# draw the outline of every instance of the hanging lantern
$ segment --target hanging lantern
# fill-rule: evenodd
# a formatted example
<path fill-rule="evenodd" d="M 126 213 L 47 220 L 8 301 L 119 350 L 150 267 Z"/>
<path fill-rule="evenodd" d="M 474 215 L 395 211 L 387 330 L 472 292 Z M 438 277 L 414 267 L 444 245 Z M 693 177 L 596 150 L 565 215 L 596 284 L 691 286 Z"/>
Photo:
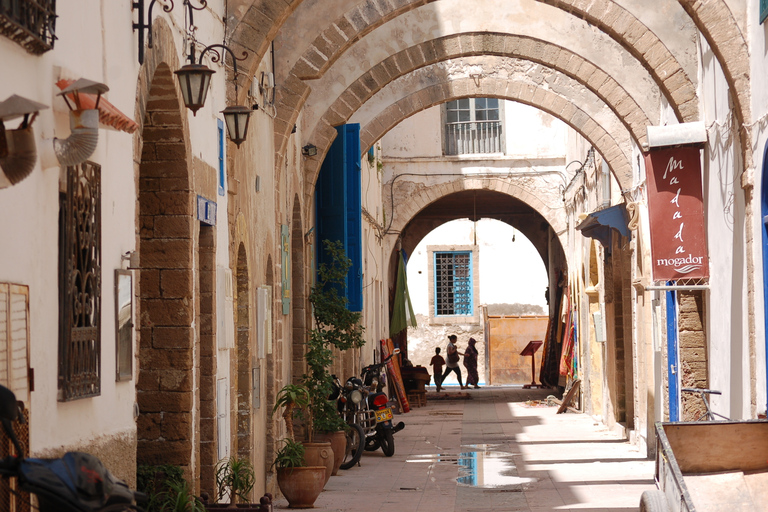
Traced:
<path fill-rule="evenodd" d="M 193 111 L 193 116 L 204 105 L 211 79 L 211 75 L 216 72 L 202 64 L 197 64 L 191 63 L 185 65 L 180 69 L 174 72 L 178 78 L 182 93 L 184 103 L 186 107 Z"/>
<path fill-rule="evenodd" d="M 228 134 L 230 139 L 239 147 L 242 142 L 246 140 L 249 121 L 249 117 L 252 111 L 249 107 L 236 105 L 227 107 L 221 112 L 224 116 Z"/>

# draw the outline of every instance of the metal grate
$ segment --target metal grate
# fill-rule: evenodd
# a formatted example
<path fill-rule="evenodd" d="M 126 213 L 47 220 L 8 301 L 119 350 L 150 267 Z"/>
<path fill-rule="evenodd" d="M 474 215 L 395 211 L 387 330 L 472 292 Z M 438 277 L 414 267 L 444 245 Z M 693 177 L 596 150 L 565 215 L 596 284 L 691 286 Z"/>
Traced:
<path fill-rule="evenodd" d="M 443 252 L 435 254 L 435 289 L 436 299 L 435 303 L 436 315 L 472 315 L 472 290 L 471 267 L 471 252 Z"/>
<path fill-rule="evenodd" d="M 55 31 L 56 12 L 55 5 L 55 0 L 0 0 L 0 34 L 7 37 L 20 45 L 31 53 L 39 55 L 52 49 L 56 40 Z"/>
<path fill-rule="evenodd" d="M 0 511 L 17 512 L 30 512 L 30 497 L 28 493 L 18 490 L 18 481 L 15 479 L 2 478 L 0 481 Z M 25 408 L 23 413 L 25 419 L 24 423 L 18 422 L 14 422 L 15 432 L 25 454 L 29 454 L 29 410 Z M 15 454 L 10 438 L 6 434 L 4 429 L 0 428 L 0 459 L 10 454 Z"/>
<path fill-rule="evenodd" d="M 445 123 L 445 155 L 479 154 L 498 153 L 503 152 L 502 139 L 502 121 L 477 121 L 473 122 Z"/>
<path fill-rule="evenodd" d="M 77 166 L 67 167 L 67 193 L 63 195 L 60 208 L 60 325 L 61 330 L 59 348 L 59 400 L 66 401 L 100 395 L 100 345 L 101 265 L 100 166 L 89 161 Z"/>

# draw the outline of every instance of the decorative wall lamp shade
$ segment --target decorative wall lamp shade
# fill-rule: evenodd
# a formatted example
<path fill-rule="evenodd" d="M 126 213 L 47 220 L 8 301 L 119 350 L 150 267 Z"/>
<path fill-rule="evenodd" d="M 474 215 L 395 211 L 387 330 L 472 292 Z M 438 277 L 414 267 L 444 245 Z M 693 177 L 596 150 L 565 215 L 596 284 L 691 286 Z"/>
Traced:
<path fill-rule="evenodd" d="M 239 147 L 242 142 L 246 140 L 249 118 L 251 111 L 247 106 L 227 106 L 222 112 L 224 116 L 229 138 Z"/>
<path fill-rule="evenodd" d="M 210 83 L 211 77 L 215 72 L 203 64 L 190 63 L 185 65 L 180 69 L 175 72 L 179 81 L 185 106 L 193 112 L 193 116 L 204 105 Z M 189 58 L 193 59 L 193 55 Z"/>
<path fill-rule="evenodd" d="M 93 154 L 98 144 L 99 111 L 98 109 L 101 95 L 110 89 L 104 84 L 81 78 L 62 90 L 58 95 L 62 96 L 70 110 L 70 123 L 71 135 L 66 139 L 53 138 L 54 150 L 57 159 L 62 166 L 71 166 L 80 164 Z M 91 109 L 82 108 L 80 93 L 93 94 L 97 95 L 95 108 Z M 68 97 L 71 93 L 74 106 L 70 103 Z"/>
<path fill-rule="evenodd" d="M 304 156 L 311 157 L 315 156 L 317 153 L 317 148 L 315 145 L 311 144 L 306 144 L 302 149 L 302 153 Z"/>
<path fill-rule="evenodd" d="M 0 189 L 15 185 L 27 177 L 33 169 L 36 162 L 36 148 L 33 131 L 31 126 L 39 111 L 48 108 L 47 106 L 17 95 L 12 95 L 0 104 Z M 22 116 L 22 121 L 16 129 L 5 130 L 5 122 Z"/>

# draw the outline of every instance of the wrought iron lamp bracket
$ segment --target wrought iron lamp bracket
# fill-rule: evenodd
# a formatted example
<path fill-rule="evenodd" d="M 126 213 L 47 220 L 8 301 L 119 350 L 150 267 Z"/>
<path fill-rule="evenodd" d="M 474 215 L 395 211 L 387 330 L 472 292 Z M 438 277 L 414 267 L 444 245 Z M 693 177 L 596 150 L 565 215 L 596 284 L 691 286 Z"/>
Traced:
<path fill-rule="evenodd" d="M 144 20 L 144 0 L 136 0 L 132 2 L 132 8 L 138 10 L 138 22 L 133 23 L 132 27 L 134 31 L 139 30 L 138 43 L 138 59 L 140 64 L 143 64 L 144 58 L 144 30 L 147 30 L 147 48 L 153 48 L 152 31 L 152 11 L 157 0 L 151 0 L 149 4 L 146 23 Z M 174 5 L 173 0 L 166 0 L 169 4 L 162 4 L 164 12 L 172 12 Z"/>

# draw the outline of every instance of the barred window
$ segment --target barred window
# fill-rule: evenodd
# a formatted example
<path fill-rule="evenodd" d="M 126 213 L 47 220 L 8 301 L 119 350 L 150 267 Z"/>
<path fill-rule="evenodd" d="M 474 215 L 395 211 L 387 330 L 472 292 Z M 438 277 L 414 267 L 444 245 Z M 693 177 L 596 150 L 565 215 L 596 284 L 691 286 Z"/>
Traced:
<path fill-rule="evenodd" d="M 0 34 L 14 41 L 31 53 L 39 55 L 53 49 L 55 38 L 55 23 L 56 17 L 55 0 L 0 0 Z"/>
<path fill-rule="evenodd" d="M 435 289 L 435 316 L 456 315 L 473 315 L 472 279 L 472 253 L 468 251 L 452 251 L 450 252 L 434 252 L 434 259 L 435 277 L 434 281 Z"/>
<path fill-rule="evenodd" d="M 89 161 L 79 165 L 67 167 L 67 190 L 61 195 L 60 210 L 59 270 L 60 310 L 59 365 L 59 400 L 66 401 L 100 395 L 101 257 L 101 211 L 100 166 Z"/>

